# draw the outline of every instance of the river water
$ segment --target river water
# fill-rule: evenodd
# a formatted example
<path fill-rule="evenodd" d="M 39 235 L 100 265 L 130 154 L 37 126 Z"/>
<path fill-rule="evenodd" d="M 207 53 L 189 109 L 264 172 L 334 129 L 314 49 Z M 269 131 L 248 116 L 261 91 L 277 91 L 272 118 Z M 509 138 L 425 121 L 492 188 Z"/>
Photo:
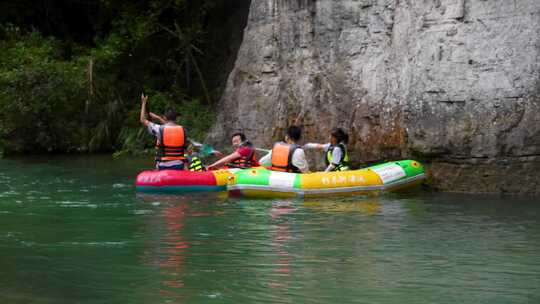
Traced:
<path fill-rule="evenodd" d="M 476 196 L 427 193 L 421 190 L 372 198 L 305 200 L 239 200 L 215 195 L 197 196 L 137 196 L 133 184 L 137 171 L 152 165 L 148 160 L 114 160 L 104 157 L 0 160 L 0 303 L 415 303 L 540 303 L 540 199 L 528 198 Z"/>

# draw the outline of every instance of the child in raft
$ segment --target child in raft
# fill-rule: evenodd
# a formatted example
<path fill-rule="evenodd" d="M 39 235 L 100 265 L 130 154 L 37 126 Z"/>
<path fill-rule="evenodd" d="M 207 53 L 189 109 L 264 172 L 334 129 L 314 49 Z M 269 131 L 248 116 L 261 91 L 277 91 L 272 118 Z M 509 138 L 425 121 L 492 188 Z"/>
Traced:
<path fill-rule="evenodd" d="M 345 171 L 350 170 L 349 163 L 349 159 L 346 146 L 348 142 L 348 135 L 342 128 L 336 128 L 332 130 L 330 137 L 330 142 L 325 144 L 313 143 L 308 143 L 303 146 L 306 149 L 315 149 L 322 150 L 326 153 L 324 159 L 327 166 L 324 172 L 339 171 Z"/>

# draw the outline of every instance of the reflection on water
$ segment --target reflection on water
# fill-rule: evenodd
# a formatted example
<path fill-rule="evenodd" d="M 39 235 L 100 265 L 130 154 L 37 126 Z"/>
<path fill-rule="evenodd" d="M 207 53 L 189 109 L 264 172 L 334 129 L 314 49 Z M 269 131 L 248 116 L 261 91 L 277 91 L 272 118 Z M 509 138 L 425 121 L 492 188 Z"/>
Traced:
<path fill-rule="evenodd" d="M 272 205 L 268 212 L 271 220 L 271 224 L 269 228 L 271 235 L 271 246 L 276 257 L 273 261 L 275 277 L 267 283 L 270 288 L 285 288 L 290 285 L 287 279 L 289 279 L 291 275 L 291 271 L 290 267 L 291 257 L 287 248 L 287 243 L 292 239 L 291 232 L 290 221 L 284 216 L 295 212 L 294 202 L 290 200 L 277 200 L 271 203 Z"/>
<path fill-rule="evenodd" d="M 159 293 L 162 297 L 177 301 L 182 299 L 181 293 L 176 292 L 176 289 L 184 287 L 183 277 L 184 271 L 185 250 L 189 248 L 189 244 L 183 237 L 183 228 L 188 206 L 185 202 L 179 202 L 178 204 L 166 207 L 162 209 L 158 212 L 158 221 L 151 220 L 149 224 L 153 226 L 149 229 L 158 229 L 160 235 L 151 241 L 148 248 L 151 253 L 150 264 L 158 267 L 160 275 L 160 282 Z"/>
<path fill-rule="evenodd" d="M 118 163 L 96 158 L 90 166 L 87 161 L 59 160 L 52 162 L 21 163 L 16 161 L 0 161 L 0 303 L 344 303 L 539 303 L 540 269 L 540 201 L 535 199 L 504 198 L 420 193 L 393 194 L 376 197 L 352 197 L 331 199 L 251 200 L 230 199 L 216 194 L 184 196 L 134 195 L 133 179 L 138 170 L 132 163 Z"/>
<path fill-rule="evenodd" d="M 359 198 L 348 198 L 343 200 L 337 201 L 334 199 L 325 198 L 327 199 L 307 199 L 302 203 L 302 207 L 312 210 L 320 212 L 326 212 L 330 213 L 335 212 L 356 212 L 367 216 L 376 214 L 380 211 L 381 207 L 379 197 L 361 197 Z"/>

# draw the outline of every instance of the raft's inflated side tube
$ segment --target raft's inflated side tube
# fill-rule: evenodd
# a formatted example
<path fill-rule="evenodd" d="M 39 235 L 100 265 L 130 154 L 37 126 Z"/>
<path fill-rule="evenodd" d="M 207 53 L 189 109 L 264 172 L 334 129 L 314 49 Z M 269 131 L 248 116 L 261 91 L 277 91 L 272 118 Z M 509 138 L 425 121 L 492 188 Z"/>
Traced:
<path fill-rule="evenodd" d="M 259 197 L 315 197 L 337 195 L 376 194 L 382 191 L 391 191 L 416 185 L 420 183 L 425 177 L 423 166 L 419 162 L 412 160 L 402 160 L 378 165 L 363 169 L 337 172 L 323 172 L 304 174 L 278 172 L 260 168 L 243 170 L 235 173 L 234 178 L 229 178 L 228 190 L 231 195 L 236 196 Z"/>
<path fill-rule="evenodd" d="M 225 191 L 227 186 L 227 182 L 229 178 L 235 170 L 218 170 L 214 171 L 198 172 L 179 170 L 147 170 L 140 173 L 136 179 L 136 188 L 138 192 L 155 193 L 175 193 L 198 192 L 206 192 Z"/>

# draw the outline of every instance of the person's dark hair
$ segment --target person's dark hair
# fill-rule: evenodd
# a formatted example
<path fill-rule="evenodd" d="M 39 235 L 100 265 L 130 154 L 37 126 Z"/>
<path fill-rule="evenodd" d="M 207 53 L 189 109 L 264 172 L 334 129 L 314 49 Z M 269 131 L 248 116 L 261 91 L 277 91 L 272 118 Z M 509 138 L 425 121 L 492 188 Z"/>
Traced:
<path fill-rule="evenodd" d="M 175 109 L 173 107 L 169 107 L 165 110 L 164 114 L 165 118 L 170 121 L 176 121 L 177 117 L 177 113 Z"/>
<path fill-rule="evenodd" d="M 234 133 L 231 137 L 231 139 L 237 136 L 240 136 L 240 138 L 242 142 L 246 141 L 246 137 L 244 133 L 240 132 L 238 132 Z"/>
<path fill-rule="evenodd" d="M 296 126 L 291 126 L 287 129 L 287 133 L 288 137 L 295 141 L 299 141 L 301 139 L 301 135 L 302 131 L 300 127 Z"/>
<path fill-rule="evenodd" d="M 331 135 L 336 138 L 336 139 L 338 143 L 342 143 L 342 142 L 346 144 L 348 143 L 349 138 L 348 134 L 342 129 L 340 128 L 336 128 L 332 130 Z"/>

